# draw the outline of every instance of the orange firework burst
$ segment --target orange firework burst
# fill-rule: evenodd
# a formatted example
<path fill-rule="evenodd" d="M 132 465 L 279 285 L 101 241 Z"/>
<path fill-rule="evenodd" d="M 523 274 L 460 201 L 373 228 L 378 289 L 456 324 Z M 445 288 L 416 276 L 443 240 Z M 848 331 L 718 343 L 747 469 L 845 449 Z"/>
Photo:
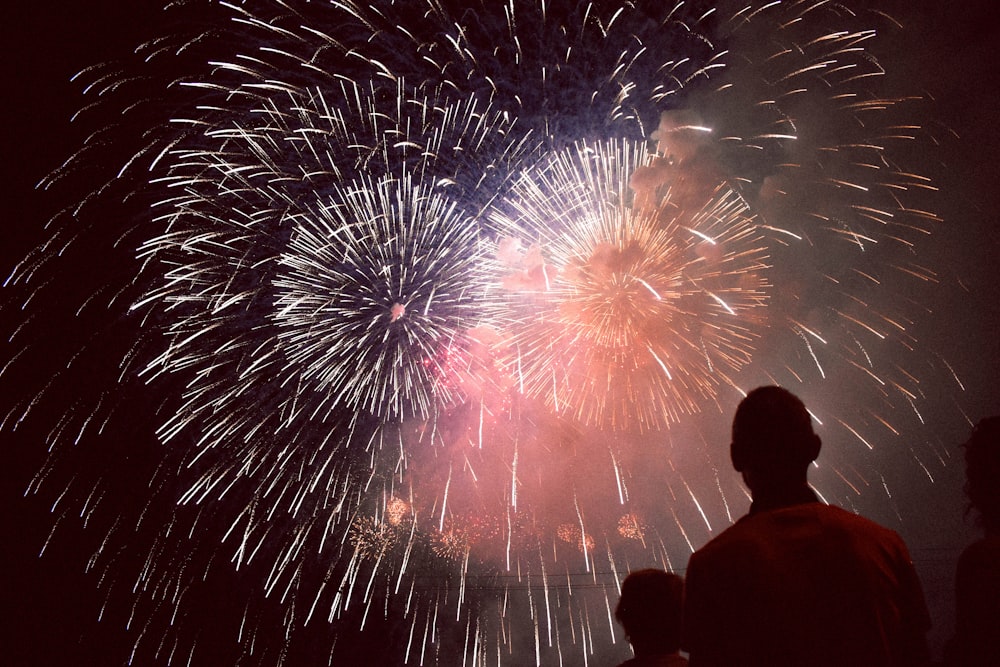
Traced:
<path fill-rule="evenodd" d="M 713 180 L 707 188 L 683 174 L 670 159 L 650 153 L 640 142 L 612 141 L 561 152 L 517 182 L 506 209 L 493 220 L 504 233 L 496 255 L 508 299 L 509 319 L 505 322 L 507 363 L 524 393 L 588 424 L 616 430 L 660 428 L 696 411 L 724 385 L 733 385 L 731 374 L 749 363 L 766 301 L 766 251 L 748 206 L 737 193 Z M 518 232 L 540 242 L 521 252 Z"/>
<path fill-rule="evenodd" d="M 578 525 L 569 523 L 559 524 L 556 531 L 557 536 L 564 542 L 574 545 L 583 552 L 584 546 L 587 552 L 592 552 L 596 544 L 594 538 L 589 534 L 584 534 Z"/>
<path fill-rule="evenodd" d="M 377 557 L 389 550 L 395 544 L 397 537 L 395 530 L 388 524 L 372 517 L 362 517 L 357 519 L 352 523 L 349 534 L 350 541 L 359 555 L 369 558 Z"/>
<path fill-rule="evenodd" d="M 397 497 L 393 496 L 386 502 L 386 516 L 389 523 L 393 526 L 400 526 L 409 514 L 411 510 L 410 505 L 405 501 Z"/>
<path fill-rule="evenodd" d="M 640 541 L 644 541 L 645 535 L 645 527 L 644 523 L 639 516 L 633 513 L 629 513 L 620 517 L 618 524 L 618 531 L 621 536 L 625 538 Z"/>
<path fill-rule="evenodd" d="M 443 558 L 456 561 L 461 560 L 468 554 L 470 546 L 469 537 L 466 531 L 458 527 L 448 527 L 443 531 L 439 532 L 434 535 L 433 546 L 433 550 L 435 554 Z"/>

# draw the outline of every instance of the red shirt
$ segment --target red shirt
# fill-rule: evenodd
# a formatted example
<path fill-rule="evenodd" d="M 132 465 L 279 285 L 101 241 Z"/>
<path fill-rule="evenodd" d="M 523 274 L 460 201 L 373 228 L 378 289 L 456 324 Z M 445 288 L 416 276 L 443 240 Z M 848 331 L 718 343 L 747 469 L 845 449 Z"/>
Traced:
<path fill-rule="evenodd" d="M 905 544 L 897 533 L 842 509 L 815 502 L 750 513 L 691 556 L 686 577 L 684 647 L 690 654 L 690 667 L 754 665 L 809 667 L 829 666 L 908 667 L 929 662 L 925 636 L 930 624 L 922 590 Z"/>

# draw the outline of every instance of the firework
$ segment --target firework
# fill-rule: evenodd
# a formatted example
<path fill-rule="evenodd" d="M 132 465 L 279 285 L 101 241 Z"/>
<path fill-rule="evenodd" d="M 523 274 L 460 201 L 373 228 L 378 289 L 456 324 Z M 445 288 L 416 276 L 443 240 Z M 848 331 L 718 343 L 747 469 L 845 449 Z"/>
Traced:
<path fill-rule="evenodd" d="M 359 554 L 364 557 L 375 558 L 382 556 L 394 543 L 396 538 L 390 526 L 370 519 L 360 519 L 352 525 L 350 533 L 350 541 Z"/>
<path fill-rule="evenodd" d="M 518 301 L 509 305 L 512 320 L 502 328 L 509 334 L 510 361 L 523 393 L 543 399 L 553 410 L 570 414 L 582 422 L 618 430 L 661 428 L 713 401 L 719 384 L 734 385 L 730 375 L 750 361 L 757 328 L 766 323 L 752 311 L 765 305 L 766 250 L 742 198 L 722 184 L 692 210 L 686 210 L 673 200 L 671 173 L 684 165 L 660 164 L 641 144 L 580 145 L 519 178 L 500 207 L 511 214 L 498 214 L 495 224 L 513 234 L 519 230 L 541 248 L 541 260 L 530 260 L 530 253 L 512 259 L 521 279 L 507 282 Z M 652 184 L 638 185 L 648 172 L 658 172 Z"/>
<path fill-rule="evenodd" d="M 622 516 L 619 520 L 618 525 L 618 531 L 622 536 L 630 539 L 642 541 L 644 538 L 644 527 L 642 519 L 634 514 L 630 513 Z"/>
<path fill-rule="evenodd" d="M 65 223 L 11 275 L 31 311 L 39 276 L 57 272 L 59 253 L 94 235 L 135 252 L 127 273 L 83 299 L 82 313 L 103 308 L 139 334 L 107 353 L 115 365 L 101 391 L 64 409 L 48 437 L 54 454 L 30 489 L 54 494 L 60 516 L 78 513 L 102 531 L 93 559 L 111 608 L 128 608 L 132 658 L 145 664 L 195 663 L 200 655 L 199 611 L 216 589 L 236 581 L 227 651 L 244 664 L 291 662 L 317 644 L 329 648 L 334 661 L 362 649 L 385 663 L 489 664 L 618 656 L 610 612 L 619 574 L 639 563 L 672 568 L 731 516 L 740 492 L 719 479 L 720 457 L 709 446 L 719 413 L 746 389 L 766 381 L 815 388 L 818 418 L 863 443 L 919 419 L 921 361 L 909 329 L 912 289 L 935 279 L 914 252 L 938 221 L 925 202 L 933 187 L 901 150 L 924 134 L 907 116 L 915 99 L 877 94 L 882 68 L 867 50 L 881 14 L 853 14 L 839 4 L 764 3 L 735 12 L 658 3 L 428 2 L 224 4 L 197 38 L 156 41 L 141 49 L 143 78 L 94 69 L 95 112 L 140 109 L 140 142 L 112 179 L 68 214 L 94 223 L 81 234 Z M 146 500 L 135 507 L 113 508 L 114 471 L 73 464 L 115 457 L 108 433 L 124 420 L 118 404 L 133 394 L 147 397 L 155 418 L 154 462 L 135 476 Z M 6 417 L 4 428 L 18 428 L 77 382 L 76 351 L 63 371 Z M 827 494 L 852 498 L 881 480 L 846 455 L 824 469 Z M 54 184 L 101 153 L 97 140 L 46 183 Z M 849 397 L 820 400 L 833 376 L 858 388 Z"/>

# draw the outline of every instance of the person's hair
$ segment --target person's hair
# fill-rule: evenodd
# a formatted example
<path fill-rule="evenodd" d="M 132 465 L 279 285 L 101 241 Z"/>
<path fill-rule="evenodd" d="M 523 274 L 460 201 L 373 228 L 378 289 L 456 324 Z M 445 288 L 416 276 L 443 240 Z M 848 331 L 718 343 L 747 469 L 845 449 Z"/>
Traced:
<path fill-rule="evenodd" d="M 630 573 L 622 583 L 621 595 L 615 610 L 615 617 L 622 626 L 637 655 L 654 651 L 670 653 L 679 651 L 684 582 L 680 576 L 657 569 L 642 569 Z"/>
<path fill-rule="evenodd" d="M 981 420 L 974 428 L 968 440 L 964 445 L 966 466 L 966 484 L 965 488 L 971 507 L 978 511 L 982 526 L 990 533 L 1000 533 L 1000 415 Z"/>
<path fill-rule="evenodd" d="M 733 418 L 731 456 L 734 468 L 739 472 L 746 470 L 767 471 L 804 470 L 818 455 L 820 443 L 812 428 L 811 418 L 802 401 L 786 389 L 776 386 L 765 386 L 752 390 L 740 403 Z"/>

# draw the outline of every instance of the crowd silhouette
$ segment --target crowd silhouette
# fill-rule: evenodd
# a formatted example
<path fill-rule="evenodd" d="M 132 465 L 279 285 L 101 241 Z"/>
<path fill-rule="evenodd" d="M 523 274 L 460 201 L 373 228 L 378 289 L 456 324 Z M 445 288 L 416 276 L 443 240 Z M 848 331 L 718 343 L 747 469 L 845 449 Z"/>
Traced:
<path fill-rule="evenodd" d="M 982 538 L 968 546 L 962 553 L 957 563 L 955 583 L 956 605 L 956 633 L 945 649 L 945 662 L 948 667 L 995 666 L 1000 665 L 1000 417 L 990 417 L 978 423 L 965 445 L 966 473 L 966 490 L 969 500 L 969 509 L 975 511 L 984 534 Z"/>
<path fill-rule="evenodd" d="M 927 638 L 931 623 L 920 582 L 905 543 L 896 532 L 846 510 L 821 502 L 808 483 L 808 467 L 819 455 L 822 444 L 803 401 L 782 387 L 766 386 L 751 391 L 738 406 L 732 422 L 731 463 L 750 492 L 752 502 L 749 512 L 690 556 L 686 578 L 659 570 L 640 570 L 625 577 L 616 613 L 636 656 L 619 667 L 675 666 L 689 664 L 693 667 L 920 667 L 939 664 L 943 667 L 1000 667 L 1000 417 L 985 419 L 976 426 L 965 446 L 967 486 L 970 510 L 975 512 L 985 535 L 963 551 L 956 568 L 956 633 L 945 648 L 944 663 L 932 663 Z"/>

